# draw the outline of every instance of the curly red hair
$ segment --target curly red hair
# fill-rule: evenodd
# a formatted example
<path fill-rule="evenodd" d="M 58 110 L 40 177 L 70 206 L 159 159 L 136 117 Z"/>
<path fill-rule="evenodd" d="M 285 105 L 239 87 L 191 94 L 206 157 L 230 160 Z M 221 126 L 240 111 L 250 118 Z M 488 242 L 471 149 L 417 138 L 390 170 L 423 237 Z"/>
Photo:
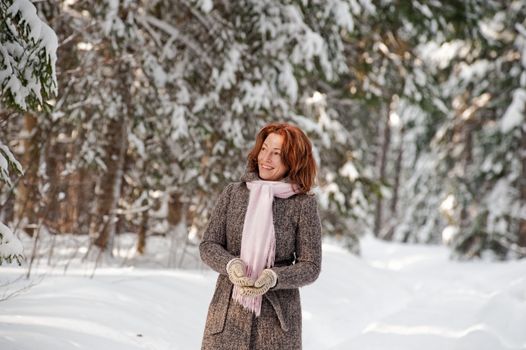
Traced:
<path fill-rule="evenodd" d="M 257 135 L 255 145 L 248 155 L 248 170 L 252 172 L 258 172 L 258 155 L 264 142 L 269 134 L 274 133 L 283 136 L 283 143 L 281 151 L 283 163 L 289 168 L 287 175 L 290 179 L 290 182 L 297 186 L 300 193 L 308 193 L 314 184 L 317 170 L 316 164 L 312 152 L 312 145 L 310 141 L 303 131 L 297 127 L 286 123 L 271 123 L 262 128 Z"/>

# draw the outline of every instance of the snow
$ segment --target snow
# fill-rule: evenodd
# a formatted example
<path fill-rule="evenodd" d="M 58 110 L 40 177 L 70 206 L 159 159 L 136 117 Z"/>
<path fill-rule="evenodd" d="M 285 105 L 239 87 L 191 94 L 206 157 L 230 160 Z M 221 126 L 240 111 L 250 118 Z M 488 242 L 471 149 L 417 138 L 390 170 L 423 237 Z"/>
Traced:
<path fill-rule="evenodd" d="M 472 64 L 461 63 L 459 66 L 460 68 L 460 72 L 459 76 L 460 80 L 462 80 L 466 83 L 474 81 L 482 78 L 486 76 L 488 71 L 491 69 L 491 62 L 485 59 L 481 59 L 476 61 Z"/>
<path fill-rule="evenodd" d="M 197 2 L 199 4 L 202 11 L 206 13 L 208 13 L 212 11 L 213 7 L 213 2 L 210 0 L 201 0 Z"/>
<path fill-rule="evenodd" d="M 460 232 L 459 226 L 449 225 L 443 229 L 442 234 L 442 240 L 444 244 L 448 244 L 452 243 L 455 238 Z"/>
<path fill-rule="evenodd" d="M 174 108 L 171 119 L 171 124 L 173 131 L 171 134 L 172 139 L 176 140 L 180 138 L 185 138 L 189 136 L 188 126 L 185 117 L 186 112 L 186 108 L 182 106 L 174 106 Z"/>
<path fill-rule="evenodd" d="M 310 60 L 312 57 L 319 56 L 321 60 L 325 55 L 328 50 L 320 34 L 310 30 L 306 30 L 301 42 L 298 43 L 291 54 L 291 59 L 294 64 L 299 64 L 304 63 L 307 70 L 310 71 L 314 68 L 314 63 Z"/>
<path fill-rule="evenodd" d="M 0 265 L 3 263 L 4 259 L 13 259 L 22 254 L 23 248 L 21 243 L 16 236 L 14 236 L 11 230 L 5 225 L 0 221 Z"/>
<path fill-rule="evenodd" d="M 30 37 L 36 42 L 41 41 L 41 47 L 44 47 L 47 55 L 49 55 L 51 62 L 51 66 L 54 72 L 55 63 L 57 59 L 56 52 L 58 45 L 58 40 L 54 31 L 38 17 L 35 6 L 29 0 L 15 0 L 11 6 L 7 9 L 6 13 L 14 17 L 19 11 L 23 21 L 27 23 L 29 27 Z M 56 81 L 56 77 L 52 80 Z"/>
<path fill-rule="evenodd" d="M 487 206 L 490 210 L 490 216 L 488 219 L 488 230 L 495 230 L 495 229 L 492 218 L 494 216 L 498 217 L 505 215 L 509 215 L 513 201 L 514 193 L 514 187 L 509 182 L 507 178 L 500 178 L 496 183 L 485 199 L 487 202 Z M 506 232 L 505 227 L 504 230 L 496 230 L 498 232 Z"/>
<path fill-rule="evenodd" d="M 57 94 L 57 84 L 55 68 L 57 57 L 58 39 L 55 32 L 44 22 L 38 16 L 35 6 L 29 0 L 15 0 L 10 7 L 6 10 L 6 14 L 13 17 L 20 13 L 21 23 L 25 23 L 28 27 L 30 37 L 35 43 L 39 43 L 39 47 L 45 50 L 45 56 L 49 58 L 51 70 L 51 93 Z M 34 80 L 32 76 L 25 76 L 34 86 L 32 87 L 22 88 L 23 84 L 16 80 L 20 86 L 17 89 L 17 83 L 13 81 L 9 82 L 11 90 L 15 95 L 15 99 L 22 108 L 26 108 L 25 97 L 30 93 L 26 90 L 29 88 L 34 92 L 39 91 L 40 84 Z M 3 62 L 7 65 L 7 60 Z M 16 96 L 19 91 L 20 96 Z M 4 51 L 4 58 L 6 54 Z"/>
<path fill-rule="evenodd" d="M 242 97 L 240 101 L 243 105 L 248 107 L 254 110 L 265 109 L 269 109 L 270 105 L 272 99 L 271 90 L 267 82 L 263 81 L 260 83 L 255 83 L 247 81 L 243 81 L 240 85 L 240 89 Z"/>
<path fill-rule="evenodd" d="M 141 157 L 146 158 L 145 147 L 144 142 L 132 132 L 131 132 L 129 133 L 128 134 L 128 142 L 132 145 L 134 146 L 138 153 Z"/>
<path fill-rule="evenodd" d="M 16 159 L 12 153 L 7 146 L 0 141 L 0 181 L 4 181 L 11 186 L 11 182 L 9 176 L 9 164 L 15 167 L 17 171 L 23 174 L 23 170 L 22 166 Z"/>
<path fill-rule="evenodd" d="M 423 4 L 421 4 L 417 1 L 413 1 L 412 3 L 414 7 L 418 10 L 426 17 L 430 19 L 434 18 L 433 17 L 433 13 L 432 12 L 427 5 Z"/>
<path fill-rule="evenodd" d="M 354 29 L 354 21 L 351 12 L 350 6 L 348 3 L 341 1 L 331 1 L 328 7 L 332 12 L 335 18 L 336 23 L 341 27 L 346 29 L 351 33 Z"/>
<path fill-rule="evenodd" d="M 120 36 L 122 36 L 124 32 L 124 25 L 120 19 L 118 15 L 119 7 L 119 0 L 106 0 L 105 3 L 107 7 L 107 11 L 105 16 L 105 20 L 102 25 L 102 29 L 107 36 L 113 29 Z"/>
<path fill-rule="evenodd" d="M 353 161 L 350 160 L 346 162 L 342 168 L 340 168 L 339 172 L 342 177 L 348 177 L 351 182 L 356 180 L 359 176 L 360 175 L 358 171 L 355 166 Z"/>
<path fill-rule="evenodd" d="M 286 93 L 290 99 L 291 102 L 296 102 L 298 94 L 298 84 L 294 74 L 292 65 L 288 62 L 283 62 L 281 71 L 279 75 L 278 81 L 279 85 Z"/>
<path fill-rule="evenodd" d="M 514 187 L 512 182 L 507 178 L 500 178 L 495 184 L 485 199 L 486 205 L 488 209 L 487 220 L 487 231 L 493 233 L 499 233 L 505 235 L 509 233 L 509 229 L 508 218 L 514 218 L 518 220 L 521 218 L 521 212 L 520 203 L 517 199 L 519 196 L 519 191 Z"/>
<path fill-rule="evenodd" d="M 376 14 L 376 9 L 375 5 L 370 1 L 372 0 L 359 0 L 361 8 L 362 6 L 366 13 L 368 13 L 374 15 Z M 355 0 L 351 1 L 351 6 L 354 7 L 356 6 L 352 5 L 356 2 L 354 1 Z"/>
<path fill-rule="evenodd" d="M 446 247 L 409 245 L 383 242 L 367 237 L 362 240 L 362 258 L 354 257 L 335 242 L 326 241 L 323 246 L 323 268 L 319 279 L 313 284 L 302 289 L 304 349 L 352 349 L 371 350 L 376 349 L 405 350 L 418 349 L 495 350 L 526 349 L 526 276 L 526 261 L 513 261 L 502 263 L 479 261 L 461 263 L 450 261 Z M 156 269 L 149 267 L 132 267 L 120 268 L 108 266 L 98 269 L 92 279 L 86 268 L 80 265 L 64 274 L 59 270 L 39 268 L 30 280 L 20 279 L 22 268 L 7 267 L 0 270 L 0 281 L 3 286 L 0 297 L 8 298 L 0 303 L 0 348 L 4 350 L 105 349 L 199 349 L 208 305 L 214 289 L 217 274 L 207 269 Z"/>
<path fill-rule="evenodd" d="M 521 63 L 524 68 L 526 68 L 526 28 L 522 25 L 519 23 L 515 23 L 515 28 L 520 35 L 516 37 L 516 44 L 517 48 L 521 51 Z"/>
<path fill-rule="evenodd" d="M 502 133 L 508 133 L 513 129 L 522 125 L 525 121 L 524 113 L 525 109 L 526 101 L 526 89 L 522 88 L 519 88 L 514 91 L 512 103 L 509 106 L 500 121 L 501 129 Z"/>
<path fill-rule="evenodd" d="M 239 45 L 234 45 L 228 52 L 226 61 L 225 61 L 221 72 L 218 72 L 216 68 L 213 71 L 212 78 L 216 87 L 216 91 L 218 92 L 225 88 L 227 90 L 233 87 L 236 83 L 236 73 L 243 68 L 242 63 L 242 56 L 243 48 Z"/>

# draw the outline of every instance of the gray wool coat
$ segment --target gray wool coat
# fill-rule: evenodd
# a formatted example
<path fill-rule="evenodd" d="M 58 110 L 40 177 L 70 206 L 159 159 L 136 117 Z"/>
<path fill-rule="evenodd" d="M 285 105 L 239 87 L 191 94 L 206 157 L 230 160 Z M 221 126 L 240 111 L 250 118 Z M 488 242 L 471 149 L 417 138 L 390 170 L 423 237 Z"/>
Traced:
<path fill-rule="evenodd" d="M 261 314 L 258 318 L 231 299 L 233 285 L 227 277 L 226 266 L 231 259 L 240 256 L 243 225 L 249 198 L 249 191 L 245 182 L 259 179 L 255 173 L 247 173 L 242 177 L 241 182 L 229 184 L 222 193 L 211 216 L 200 247 L 200 254 L 203 261 L 219 274 L 208 312 L 202 345 L 202 350 L 271 350 L 296 350 L 301 349 L 301 309 L 299 288 L 315 281 L 320 273 L 321 263 L 321 228 L 316 198 L 313 194 L 298 194 L 285 199 L 275 198 L 273 204 L 273 216 L 276 239 L 276 248 L 275 265 L 272 269 L 278 276 L 277 284 L 263 296 Z"/>

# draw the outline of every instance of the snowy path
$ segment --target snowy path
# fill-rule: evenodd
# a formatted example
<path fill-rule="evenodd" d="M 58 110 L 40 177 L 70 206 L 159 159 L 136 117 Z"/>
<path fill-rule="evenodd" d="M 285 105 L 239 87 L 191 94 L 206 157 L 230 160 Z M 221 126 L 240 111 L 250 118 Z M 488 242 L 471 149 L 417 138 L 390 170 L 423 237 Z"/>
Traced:
<path fill-rule="evenodd" d="M 344 265 L 345 253 L 336 251 L 327 254 L 328 272 L 322 276 L 320 285 L 314 286 L 303 295 L 309 300 L 322 294 L 323 285 L 329 285 L 330 279 L 337 278 L 337 264 L 345 268 L 341 273 L 346 275 L 348 293 L 335 292 L 333 302 L 326 301 L 327 307 L 336 308 L 338 303 L 342 308 L 335 316 L 339 321 L 329 319 L 330 313 L 319 311 L 319 315 L 325 314 L 327 319 L 318 323 L 336 325 L 337 329 L 327 330 L 320 334 L 327 339 L 319 341 L 318 348 L 337 349 L 387 349 L 391 350 L 424 349 L 428 350 L 459 349 L 493 350 L 506 349 L 526 349 L 526 262 L 491 263 L 481 262 L 460 263 L 448 261 L 448 251 L 444 248 L 390 244 L 368 239 L 363 241 L 364 261 L 358 259 L 349 265 Z M 319 338 L 314 334 L 317 328 L 313 323 L 311 332 L 305 334 L 308 342 L 313 343 Z M 320 302 L 306 303 L 315 310 L 321 309 Z M 334 259 L 340 254 L 342 259 Z"/>
<path fill-rule="evenodd" d="M 366 239 L 362 241 L 363 259 L 356 258 L 334 245 L 325 244 L 323 272 L 316 284 L 302 289 L 304 320 L 304 350 L 332 349 L 389 350 L 435 349 L 475 350 L 526 349 L 526 261 L 502 263 L 473 262 L 469 263 L 449 262 L 445 248 L 391 244 Z M 160 350 L 177 349 L 190 350 L 199 348 L 207 306 L 213 290 L 216 275 L 211 272 L 140 269 L 99 269 L 94 279 L 85 278 L 86 271 L 72 269 L 67 276 L 46 276 L 36 285 L 16 296 L 0 303 L 0 350 L 45 350 L 68 349 L 128 350 L 141 349 Z M 6 286 L 5 281 L 14 279 L 20 271 L 14 268 L 0 268 L 0 297 L 30 282 L 22 281 Z"/>

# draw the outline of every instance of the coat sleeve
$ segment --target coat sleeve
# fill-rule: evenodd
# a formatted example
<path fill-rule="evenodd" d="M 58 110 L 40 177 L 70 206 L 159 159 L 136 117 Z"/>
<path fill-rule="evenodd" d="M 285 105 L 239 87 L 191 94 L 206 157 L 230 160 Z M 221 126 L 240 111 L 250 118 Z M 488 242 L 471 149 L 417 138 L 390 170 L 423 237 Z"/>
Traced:
<path fill-rule="evenodd" d="M 226 228 L 227 212 L 231 194 L 234 184 L 232 183 L 227 186 L 222 192 L 210 218 L 202 240 L 199 247 L 201 259 L 202 259 L 204 263 L 220 274 L 227 274 L 226 269 L 227 262 L 235 257 L 226 250 Z"/>
<path fill-rule="evenodd" d="M 298 288 L 313 282 L 318 278 L 321 268 L 321 225 L 318 212 L 316 196 L 309 195 L 302 201 L 302 205 L 300 217 L 296 234 L 296 264 L 289 266 L 271 268 L 277 274 L 278 280 L 276 286 L 271 289 L 273 290 Z"/>

